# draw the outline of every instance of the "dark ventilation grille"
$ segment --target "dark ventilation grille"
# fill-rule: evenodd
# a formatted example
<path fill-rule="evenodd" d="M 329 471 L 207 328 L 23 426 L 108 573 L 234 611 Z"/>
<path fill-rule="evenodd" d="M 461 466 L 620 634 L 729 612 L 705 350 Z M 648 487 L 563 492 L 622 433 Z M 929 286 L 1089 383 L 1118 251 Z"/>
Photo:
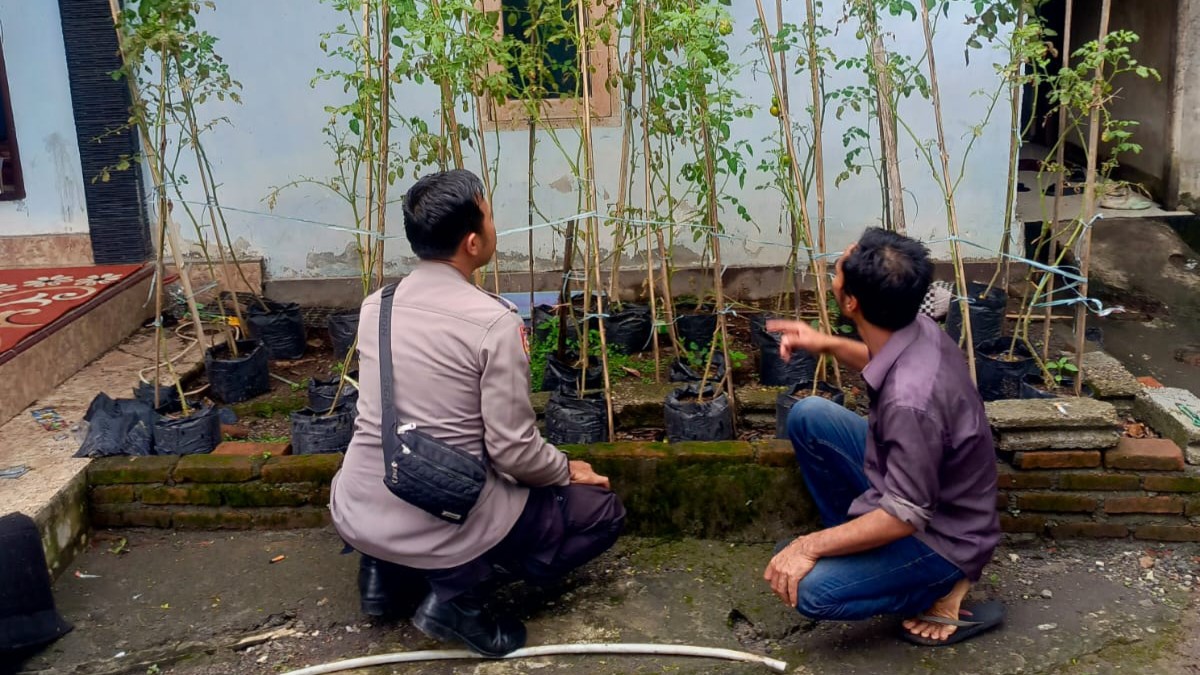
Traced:
<path fill-rule="evenodd" d="M 111 73 L 121 66 L 108 0 L 59 0 L 62 27 L 73 107 L 81 159 L 90 233 L 94 259 L 97 264 L 136 263 L 146 261 L 151 255 L 152 246 L 146 210 L 141 168 L 136 165 L 127 171 L 113 171 L 107 183 L 97 179 L 104 168 L 115 165 L 122 155 L 132 155 L 138 153 L 138 142 L 134 131 L 111 132 L 127 122 L 130 99 L 126 81 L 112 79 Z"/>

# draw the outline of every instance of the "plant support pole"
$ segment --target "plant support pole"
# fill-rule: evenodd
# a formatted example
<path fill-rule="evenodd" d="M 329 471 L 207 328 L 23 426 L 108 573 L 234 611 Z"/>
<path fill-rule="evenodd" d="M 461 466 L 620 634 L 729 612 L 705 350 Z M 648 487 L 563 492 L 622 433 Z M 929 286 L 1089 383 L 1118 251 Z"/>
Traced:
<path fill-rule="evenodd" d="M 1053 200 L 1052 220 L 1049 226 L 1042 229 L 1044 234 L 1052 233 L 1057 226 L 1060 215 L 1061 199 L 1065 182 L 1065 145 L 1064 138 L 1067 132 L 1068 120 L 1068 110 L 1064 105 L 1059 111 L 1058 139 L 1056 155 L 1056 165 L 1058 169 L 1056 176 L 1056 188 Z M 1073 0 L 1066 0 L 1062 53 L 1062 70 L 1069 69 L 1072 32 L 1073 8 Z M 1052 328 L 1052 324 L 1048 319 L 1043 325 L 1043 349 L 1042 358 L 1043 362 L 1048 361 Z M 1048 277 L 1046 293 L 1047 305 L 1045 309 L 1046 316 L 1051 316 L 1053 308 L 1049 303 L 1053 302 L 1054 284 L 1054 272 L 1045 272 Z M 1042 246 L 1049 246 L 1049 255 L 1053 258 L 1055 243 L 1042 241 Z"/>
<path fill-rule="evenodd" d="M 644 195 L 643 219 L 647 221 L 645 228 L 647 285 L 652 323 L 651 339 L 655 369 L 655 384 L 661 383 L 661 357 L 658 336 L 658 320 L 654 274 L 654 255 L 650 222 L 653 204 L 651 172 L 650 165 L 651 159 L 648 93 L 648 85 L 646 73 L 646 0 L 638 0 L 640 27 L 639 31 L 641 84 L 640 89 L 640 105 L 642 128 Z M 666 300 L 669 307 L 670 298 Z"/>
<path fill-rule="evenodd" d="M 929 8 L 925 2 L 921 2 L 921 15 L 930 76 L 930 87 L 937 131 L 937 140 L 943 178 L 952 256 L 954 264 L 962 319 L 962 329 L 966 337 L 967 358 L 973 383 L 977 379 L 975 363 L 975 356 L 965 274 L 960 245 L 958 240 L 959 230 L 954 195 L 954 184 L 951 178 L 949 159 L 945 141 L 941 102 L 938 81 Z"/>
<path fill-rule="evenodd" d="M 1100 116 L 1104 63 L 1104 56 L 1111 12 L 1111 0 L 1102 0 L 1098 40 L 1097 65 L 1092 89 L 1084 202 L 1084 228 L 1077 257 L 1082 280 L 1079 293 L 1081 299 L 1088 298 L 1088 280 L 1090 264 L 1092 229 L 1097 208 L 1096 199 L 1097 157 L 1099 150 Z M 1086 339 L 1087 303 L 1082 301 L 1075 306 L 1075 345 L 1076 359 L 1075 396 L 1081 395 L 1084 376 L 1082 360 Z"/>
<path fill-rule="evenodd" d="M 598 221 L 594 213 L 597 201 L 595 181 L 595 162 L 591 118 L 591 101 L 589 69 L 589 56 L 590 42 L 586 34 L 585 0 L 576 0 L 578 40 L 579 70 L 583 97 L 582 119 L 583 127 L 584 168 L 586 211 L 592 214 L 587 217 L 585 237 L 590 244 L 592 261 L 591 272 L 595 276 L 596 291 L 602 290 L 601 260 L 598 241 Z M 601 317 L 599 322 L 600 356 L 602 368 L 609 440 L 613 439 L 615 435 L 610 376 L 608 369 L 607 343 L 604 316 L 604 296 L 602 292 L 597 294 L 597 314 Z M 586 310 L 584 320 L 580 328 L 581 337 L 588 332 Z M 585 359 L 582 377 L 586 382 L 586 349 L 582 349 Z M 589 298 L 585 295 L 584 302 L 586 307 Z"/>

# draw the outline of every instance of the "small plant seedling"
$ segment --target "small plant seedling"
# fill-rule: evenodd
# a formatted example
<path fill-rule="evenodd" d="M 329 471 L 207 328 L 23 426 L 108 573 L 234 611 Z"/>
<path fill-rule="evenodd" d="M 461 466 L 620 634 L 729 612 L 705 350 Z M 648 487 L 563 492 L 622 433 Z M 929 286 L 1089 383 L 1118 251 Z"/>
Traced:
<path fill-rule="evenodd" d="M 1070 362 L 1070 357 L 1064 356 L 1056 360 L 1047 362 L 1046 365 L 1047 370 L 1051 373 L 1056 384 L 1061 384 L 1066 374 L 1073 374 L 1078 372 L 1078 367 L 1074 364 Z"/>

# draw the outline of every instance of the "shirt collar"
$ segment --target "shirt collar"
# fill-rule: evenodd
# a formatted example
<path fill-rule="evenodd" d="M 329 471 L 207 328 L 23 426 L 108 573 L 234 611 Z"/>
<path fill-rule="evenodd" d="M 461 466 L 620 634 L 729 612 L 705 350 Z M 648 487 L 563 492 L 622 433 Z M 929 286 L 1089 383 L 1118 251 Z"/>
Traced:
<path fill-rule="evenodd" d="M 419 260 L 412 273 L 418 273 L 422 276 L 426 276 L 434 277 L 445 280 L 455 280 L 467 283 L 472 283 L 470 279 L 464 277 L 462 273 L 450 263 L 442 261 L 429 259 L 430 260 Z"/>
<path fill-rule="evenodd" d="M 865 381 L 874 391 L 879 391 L 896 361 L 912 343 L 916 341 L 921 329 L 920 324 L 921 316 L 919 316 L 907 326 L 894 332 L 877 355 L 873 355 L 862 372 Z"/>

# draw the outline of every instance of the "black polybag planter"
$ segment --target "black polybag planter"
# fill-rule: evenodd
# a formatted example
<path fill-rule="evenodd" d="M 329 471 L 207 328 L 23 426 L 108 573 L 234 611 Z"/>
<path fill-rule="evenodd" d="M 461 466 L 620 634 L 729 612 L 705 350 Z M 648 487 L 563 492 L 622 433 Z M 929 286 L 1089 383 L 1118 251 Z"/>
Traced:
<path fill-rule="evenodd" d="M 701 382 L 703 374 L 703 363 L 694 369 L 685 361 L 681 359 L 675 359 L 669 367 L 669 381 L 674 382 Z M 715 382 L 723 380 L 726 372 L 724 354 L 718 351 L 713 354 L 712 362 L 709 368 L 708 382 Z"/>
<path fill-rule="evenodd" d="M 749 320 L 750 328 L 750 335 L 751 343 L 756 347 L 761 349 L 765 348 L 773 342 L 778 345 L 778 336 L 773 335 L 767 331 L 766 326 L 767 321 L 778 318 L 772 315 L 762 314 L 752 315 Z"/>
<path fill-rule="evenodd" d="M 780 355 L 781 336 L 765 332 L 760 339 L 760 383 L 767 386 L 788 386 L 802 382 L 811 382 L 816 374 L 817 358 L 804 350 L 793 350 L 790 358 L 786 363 Z"/>
<path fill-rule="evenodd" d="M 251 337 L 261 342 L 265 347 L 269 358 L 275 360 L 294 360 L 303 357 L 306 347 L 306 333 L 299 305 L 295 303 L 280 303 L 268 300 L 251 302 L 247 307 L 247 321 Z"/>
<path fill-rule="evenodd" d="M 543 379 L 540 391 L 576 391 L 578 387 L 581 368 L 567 365 L 560 361 L 555 354 L 551 354 L 547 358 Z M 584 390 L 603 389 L 603 369 L 601 364 L 596 363 L 588 368 L 584 384 Z M 577 363 L 577 356 L 569 354 L 569 363 Z"/>
<path fill-rule="evenodd" d="M 308 406 L 311 410 L 322 413 L 327 412 L 334 407 L 335 397 L 337 407 L 354 410 L 358 399 L 358 391 L 355 386 L 348 381 L 342 386 L 340 376 L 335 375 L 328 379 L 314 378 L 310 379 L 307 390 Z M 357 380 L 357 372 L 350 374 L 351 379 Z M 340 385 L 342 394 L 337 394 Z"/>
<path fill-rule="evenodd" d="M 603 392 L 586 393 L 582 398 L 574 393 L 559 390 L 552 393 L 545 408 L 545 421 L 548 441 L 553 444 L 585 444 L 608 442 L 607 407 Z"/>
<path fill-rule="evenodd" d="M 141 456 L 153 454 L 153 428 L 157 416 L 151 405 L 140 400 L 114 399 L 102 392 L 94 397 L 83 419 L 87 426 L 86 435 L 79 449 L 74 456 L 80 458 L 91 458 L 120 455 L 130 455 Z"/>
<path fill-rule="evenodd" d="M 617 347 L 627 354 L 641 353 L 649 347 L 654 334 L 654 321 L 648 306 L 627 304 L 618 309 L 609 310 L 609 315 L 605 322 L 606 338 L 608 345 Z"/>
<path fill-rule="evenodd" d="M 353 436 L 355 416 L 352 410 L 340 407 L 331 414 L 305 409 L 291 414 L 291 441 L 293 454 L 300 455 L 337 453 L 346 451 Z"/>
<path fill-rule="evenodd" d="M 135 399 L 144 403 L 155 409 L 159 414 L 168 414 L 182 411 L 182 404 L 178 388 L 173 386 L 158 386 L 158 406 L 155 408 L 155 385 L 145 382 L 141 382 L 133 391 Z"/>
<path fill-rule="evenodd" d="M 993 286 L 984 297 L 980 297 L 989 285 L 977 282 L 968 282 L 967 290 L 972 339 L 975 345 L 999 339 L 1002 335 L 1007 305 L 1007 293 L 997 286 Z M 946 321 L 946 331 L 957 343 L 962 335 L 962 324 L 961 303 L 956 299 L 952 299 Z"/>
<path fill-rule="evenodd" d="M 787 420 L 791 410 L 796 403 L 804 398 L 812 395 L 813 384 L 810 379 L 792 386 L 788 392 L 780 393 L 776 400 L 776 438 L 787 439 Z M 818 392 L 828 393 L 832 402 L 838 405 L 845 405 L 845 394 L 836 387 L 825 382 L 817 382 Z M 804 395 L 797 397 L 798 393 Z"/>
<path fill-rule="evenodd" d="M 673 390 L 665 399 L 664 409 L 666 436 L 669 442 L 696 441 L 718 441 L 733 439 L 733 420 L 728 398 L 723 392 L 713 397 L 714 387 L 705 386 L 703 403 L 695 399 L 700 386 L 696 383 Z"/>
<path fill-rule="evenodd" d="M 1018 340 L 1014 354 L 1015 360 L 1006 360 L 1013 338 L 1004 337 L 999 339 L 982 343 L 976 346 L 976 372 L 978 389 L 984 401 L 992 401 L 1006 399 L 1018 399 L 1023 397 L 1024 384 L 1029 376 L 1037 374 L 1037 366 L 1032 355 L 1022 341 Z"/>
<path fill-rule="evenodd" d="M 328 318 L 327 327 L 330 344 L 337 360 L 341 360 L 345 358 L 356 341 L 360 314 L 358 310 L 336 313 Z"/>
<path fill-rule="evenodd" d="M 160 417 L 154 426 L 155 455 L 186 455 L 211 453 L 221 441 L 221 426 L 219 413 L 215 407 L 205 406 L 193 411 L 190 415 L 177 419 Z"/>
<path fill-rule="evenodd" d="M 232 357 L 228 345 L 222 344 L 209 348 L 205 355 L 205 365 L 211 393 L 214 398 L 225 403 L 236 403 L 250 399 L 269 391 L 270 387 L 267 350 L 258 342 L 251 340 L 237 341 L 238 357 Z"/>
<path fill-rule="evenodd" d="M 711 344 L 717 328 L 718 318 L 716 314 L 711 313 L 711 308 L 702 308 L 695 313 L 677 315 L 675 321 L 676 333 L 685 349 L 692 349 L 693 344 L 696 348 L 702 349 L 706 348 Z"/>

